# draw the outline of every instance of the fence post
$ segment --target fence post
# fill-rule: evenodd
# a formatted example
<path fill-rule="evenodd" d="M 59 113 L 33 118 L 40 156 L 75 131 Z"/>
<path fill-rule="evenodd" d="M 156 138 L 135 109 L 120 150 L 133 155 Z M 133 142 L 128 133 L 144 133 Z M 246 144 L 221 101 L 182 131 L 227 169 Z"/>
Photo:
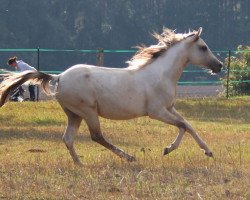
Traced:
<path fill-rule="evenodd" d="M 37 70 L 40 71 L 40 50 L 38 45 L 37 50 Z M 36 87 L 37 91 L 37 99 L 35 100 L 39 101 L 39 86 Z"/>
<path fill-rule="evenodd" d="M 231 50 L 229 50 L 228 55 L 228 59 L 227 74 L 227 90 L 226 97 L 229 98 L 229 86 L 230 72 L 231 57 Z"/>
<path fill-rule="evenodd" d="M 98 48 L 97 51 L 97 66 L 103 66 L 104 64 L 104 52 L 103 48 Z"/>

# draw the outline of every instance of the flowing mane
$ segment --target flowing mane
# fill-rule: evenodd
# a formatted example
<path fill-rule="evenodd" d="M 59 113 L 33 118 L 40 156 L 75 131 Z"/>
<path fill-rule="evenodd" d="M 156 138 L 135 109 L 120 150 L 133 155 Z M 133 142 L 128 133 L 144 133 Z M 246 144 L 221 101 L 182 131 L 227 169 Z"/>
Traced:
<path fill-rule="evenodd" d="M 158 44 L 147 47 L 143 45 L 141 46 L 137 46 L 138 50 L 134 56 L 128 61 L 126 62 L 129 64 L 128 68 L 141 68 L 152 62 L 157 58 L 167 51 L 170 47 L 184 39 L 195 34 L 196 32 L 197 31 L 190 32 L 189 30 L 189 33 L 179 34 L 175 33 L 175 31 L 167 28 L 164 28 L 162 34 L 154 33 L 152 35 L 154 38 L 158 40 Z"/>

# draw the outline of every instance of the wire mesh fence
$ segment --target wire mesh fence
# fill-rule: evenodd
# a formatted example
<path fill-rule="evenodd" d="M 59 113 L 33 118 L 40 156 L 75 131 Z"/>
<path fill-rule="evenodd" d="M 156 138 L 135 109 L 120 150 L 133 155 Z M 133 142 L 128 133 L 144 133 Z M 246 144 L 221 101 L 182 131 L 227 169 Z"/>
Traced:
<path fill-rule="evenodd" d="M 11 70 L 6 64 L 8 57 L 16 56 L 33 66 L 37 68 L 37 70 L 48 73 L 59 74 L 75 64 L 81 63 L 102 66 L 106 66 L 118 68 L 126 67 L 127 66 L 126 62 L 135 54 L 136 50 L 132 49 L 128 50 L 111 50 L 99 48 L 94 50 L 55 49 L 48 49 L 37 48 L 33 49 L 0 49 L 2 59 L 0 62 L 0 68 Z M 242 72 L 240 69 L 230 69 L 230 61 L 223 69 L 219 75 L 212 75 L 205 69 L 195 66 L 189 65 L 185 68 L 181 77 L 178 83 L 177 95 L 180 97 L 195 97 L 218 96 L 220 95 L 229 97 L 229 85 L 233 83 L 246 82 L 244 83 L 250 84 L 250 80 L 230 80 L 230 74 Z M 229 61 L 232 56 L 236 56 L 241 51 L 220 50 L 212 52 L 223 62 L 227 57 Z M 221 79 L 227 77 L 227 83 L 222 83 Z M 249 73 L 250 71 L 250 66 L 246 66 L 245 71 Z M 0 70 L 0 74 L 5 72 L 4 70 Z"/>

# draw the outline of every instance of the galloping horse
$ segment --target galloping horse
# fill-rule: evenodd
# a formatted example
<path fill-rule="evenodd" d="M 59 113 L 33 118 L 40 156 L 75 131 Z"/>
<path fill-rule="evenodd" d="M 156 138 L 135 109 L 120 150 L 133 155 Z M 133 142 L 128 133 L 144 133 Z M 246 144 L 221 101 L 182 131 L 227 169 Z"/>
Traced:
<path fill-rule="evenodd" d="M 30 71 L 19 74 L 11 75 L 0 85 L 0 107 L 4 105 L 9 94 L 18 87 L 27 81 L 31 80 L 36 81 L 41 85 L 46 93 L 54 95 L 66 114 L 68 119 L 67 127 L 63 137 L 63 139 L 75 164 L 81 165 L 79 158 L 75 151 L 73 144 L 74 140 L 74 136 L 78 131 L 81 122 L 83 118 L 89 129 L 92 140 L 102 145 L 117 155 L 130 161 L 136 160 L 135 158 L 112 144 L 105 140 L 102 134 L 99 121 L 99 116 L 110 119 L 117 120 L 125 120 L 142 116 L 146 116 L 178 127 L 179 132 L 176 138 L 171 145 L 165 148 L 163 152 L 164 155 L 169 153 L 178 147 L 185 132 L 188 131 L 208 157 L 212 157 L 212 153 L 205 143 L 192 127 L 174 108 L 176 99 L 176 86 L 185 66 L 189 63 L 208 68 L 214 73 L 220 72 L 223 64 L 215 57 L 206 44 L 200 37 L 203 28 L 198 28 L 200 30 L 182 34 L 178 34 L 169 29 L 164 29 L 162 34 L 153 33 L 153 35 L 159 42 L 155 45 L 139 47 L 138 51 L 128 63 L 128 67 L 124 68 L 109 68 L 80 64 L 73 66 L 64 72 L 58 75 L 53 75 L 47 74 L 37 71 Z M 49 88 L 50 84 L 56 85 L 56 92 L 51 92 Z"/>

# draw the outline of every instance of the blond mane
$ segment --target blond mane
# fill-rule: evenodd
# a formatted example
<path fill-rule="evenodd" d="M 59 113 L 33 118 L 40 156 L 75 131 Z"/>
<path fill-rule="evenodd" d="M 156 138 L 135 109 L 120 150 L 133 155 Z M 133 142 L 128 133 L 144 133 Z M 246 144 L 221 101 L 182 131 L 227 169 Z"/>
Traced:
<path fill-rule="evenodd" d="M 162 34 L 154 33 L 152 35 L 154 38 L 158 40 L 158 44 L 147 47 L 143 45 L 141 46 L 137 46 L 138 50 L 134 56 L 128 61 L 126 62 L 129 64 L 128 68 L 141 68 L 151 63 L 169 49 L 170 47 L 184 39 L 196 33 L 196 31 L 190 32 L 189 30 L 189 33 L 179 34 L 175 33 L 175 31 L 167 28 L 164 28 Z"/>

